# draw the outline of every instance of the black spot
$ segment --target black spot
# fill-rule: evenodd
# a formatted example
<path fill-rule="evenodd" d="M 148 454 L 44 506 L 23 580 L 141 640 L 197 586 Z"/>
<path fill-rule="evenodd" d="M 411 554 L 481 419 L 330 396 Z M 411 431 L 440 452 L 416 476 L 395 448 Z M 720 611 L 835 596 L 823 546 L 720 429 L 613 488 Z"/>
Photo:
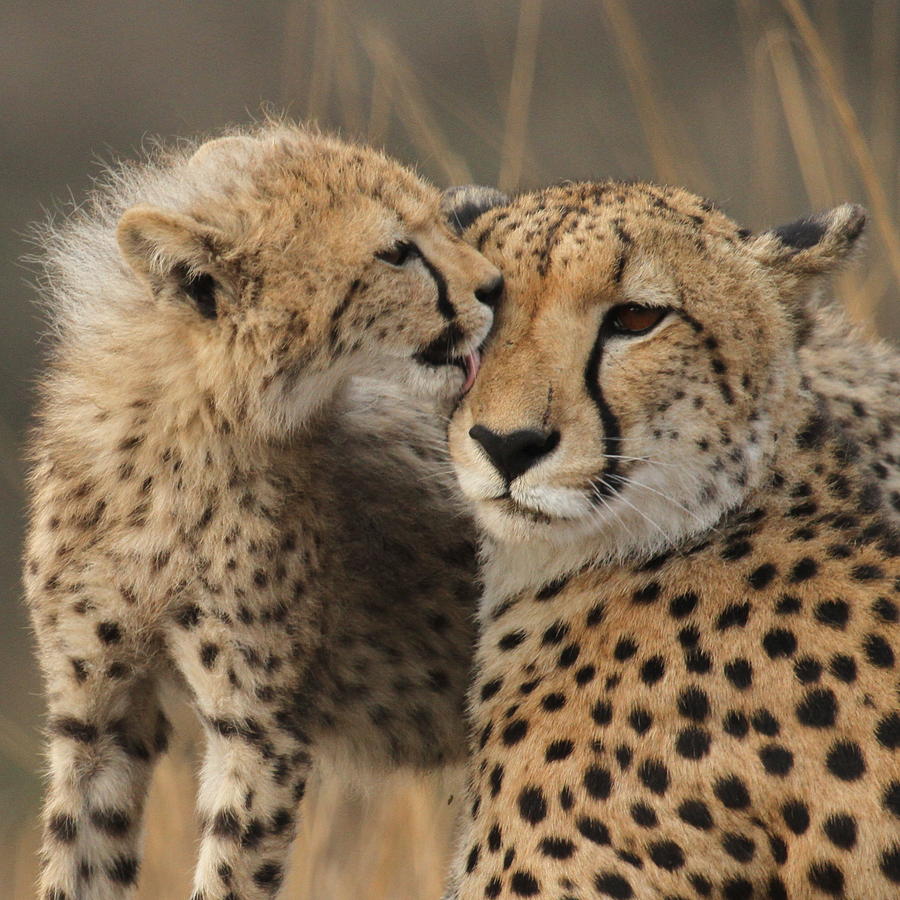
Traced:
<path fill-rule="evenodd" d="M 752 680 L 752 668 L 751 664 L 747 659 L 739 658 L 725 664 L 724 669 L 724 673 L 727 679 L 739 690 L 745 690 L 750 687 Z"/>
<path fill-rule="evenodd" d="M 876 739 L 880 744 L 888 749 L 894 750 L 900 748 L 900 714 L 896 713 L 891 713 L 884 716 L 877 724 L 875 731 L 875 735 Z"/>
<path fill-rule="evenodd" d="M 477 867 L 480 854 L 480 847 L 476 844 L 471 849 L 468 855 L 466 863 L 466 872 L 469 873 L 473 872 Z"/>
<path fill-rule="evenodd" d="M 592 664 L 579 668 L 575 675 L 576 682 L 579 686 L 583 686 L 591 682 L 596 674 L 596 669 Z"/>
<path fill-rule="evenodd" d="M 490 851 L 494 852 L 498 852 L 502 844 L 502 838 L 500 829 L 498 825 L 494 825 L 489 832 L 487 841 Z"/>
<path fill-rule="evenodd" d="M 187 629 L 195 627 L 199 621 L 201 613 L 200 608 L 195 604 L 188 604 L 181 608 L 175 615 L 176 622 L 182 627 Z"/>
<path fill-rule="evenodd" d="M 835 814 L 828 817 L 823 824 L 823 831 L 831 842 L 838 847 L 845 850 L 850 850 L 855 846 L 857 838 L 857 826 L 853 817 L 846 814 Z"/>
<path fill-rule="evenodd" d="M 624 878 L 616 873 L 610 872 L 599 873 L 595 878 L 594 883 L 597 890 L 604 895 L 613 898 L 613 900 L 630 900 L 634 895 L 630 883 Z"/>
<path fill-rule="evenodd" d="M 633 602 L 644 605 L 651 603 L 657 600 L 661 591 L 661 585 L 657 582 L 651 582 L 636 591 L 633 596 Z"/>
<path fill-rule="evenodd" d="M 590 796 L 595 799 L 605 799 L 609 796 L 612 786 L 612 778 L 608 769 L 599 766 L 595 766 L 586 770 L 584 774 L 583 781 L 584 786 Z"/>
<path fill-rule="evenodd" d="M 99 638 L 104 644 L 112 644 L 121 641 L 121 630 L 117 623 L 111 622 L 102 622 L 97 625 L 96 631 Z"/>
<path fill-rule="evenodd" d="M 685 800 L 678 808 L 678 815 L 684 822 L 693 827 L 702 830 L 707 830 L 711 828 L 713 824 L 713 820 L 710 812 L 706 804 L 699 800 Z"/>
<path fill-rule="evenodd" d="M 887 879 L 893 883 L 900 883 L 900 843 L 895 843 L 883 852 L 880 861 L 880 867 L 882 872 Z"/>
<path fill-rule="evenodd" d="M 651 807 L 643 803 L 634 803 L 631 808 L 631 816 L 635 823 L 644 828 L 653 828 L 659 823 L 655 812 Z"/>
<path fill-rule="evenodd" d="M 559 594 L 566 586 L 571 576 L 565 576 L 550 582 L 546 585 L 535 595 L 535 599 L 542 602 L 550 600 Z"/>
<path fill-rule="evenodd" d="M 132 822 L 128 814 L 120 810 L 112 810 L 94 809 L 90 814 L 91 823 L 99 830 L 109 835 L 119 837 L 124 836 L 130 830 Z"/>
<path fill-rule="evenodd" d="M 763 647 L 770 658 L 789 657 L 795 652 L 797 644 L 797 640 L 793 632 L 789 630 L 780 628 L 768 631 L 763 639 Z"/>
<path fill-rule="evenodd" d="M 743 834 L 732 832 L 726 832 L 723 836 L 721 841 L 723 849 L 734 859 L 741 863 L 746 863 L 753 859 L 755 852 L 755 842 L 750 838 Z"/>
<path fill-rule="evenodd" d="M 742 780 L 734 775 L 717 779 L 714 785 L 714 793 L 723 805 L 730 809 L 744 809 L 750 804 L 750 798 L 747 789 Z"/>
<path fill-rule="evenodd" d="M 522 719 L 516 719 L 505 727 L 501 735 L 501 739 L 505 745 L 510 746 L 515 744 L 523 739 L 528 730 L 528 723 Z"/>
<path fill-rule="evenodd" d="M 878 579 L 884 577 L 884 573 L 882 569 L 875 565 L 860 565 L 851 570 L 850 574 L 853 579 L 864 582 Z"/>
<path fill-rule="evenodd" d="M 846 683 L 851 683 L 856 679 L 857 671 L 856 661 L 850 656 L 842 654 L 837 654 L 832 657 L 829 666 L 829 670 L 834 677 Z"/>
<path fill-rule="evenodd" d="M 604 726 L 610 723 L 612 719 L 612 706 L 608 701 L 600 700 L 594 706 L 592 710 L 592 718 L 597 725 Z"/>
<path fill-rule="evenodd" d="M 663 795 L 669 787 L 669 776 L 668 771 L 665 766 L 661 761 L 653 759 L 647 759 L 638 768 L 637 773 L 642 783 L 652 792 L 659 795 Z"/>
<path fill-rule="evenodd" d="M 783 746 L 776 744 L 769 744 L 762 747 L 759 751 L 759 756 L 765 770 L 768 774 L 782 777 L 788 774 L 792 768 L 794 759 L 792 752 Z"/>
<path fill-rule="evenodd" d="M 787 826 L 792 832 L 798 835 L 803 835 L 807 830 L 810 823 L 810 818 L 808 810 L 805 804 L 799 800 L 787 801 L 782 807 L 781 812 Z"/>
<path fill-rule="evenodd" d="M 886 597 L 880 597 L 872 604 L 872 609 L 876 616 L 882 621 L 886 623 L 895 623 L 900 621 L 900 613 L 896 604 Z"/>
<path fill-rule="evenodd" d="M 524 641 L 527 636 L 526 631 L 518 630 L 519 631 L 510 632 L 502 636 L 497 643 L 497 647 L 502 651 L 508 651 L 518 646 Z"/>
<path fill-rule="evenodd" d="M 677 753 L 684 758 L 695 760 L 699 760 L 708 754 L 712 738 L 707 730 L 693 726 L 684 729 L 678 734 L 675 745 Z"/>
<path fill-rule="evenodd" d="M 652 685 L 658 682 L 663 676 L 665 672 L 665 664 L 662 656 L 655 656 L 646 660 L 641 667 L 640 672 L 640 677 L 643 682 L 648 685 Z"/>
<path fill-rule="evenodd" d="M 775 606 L 775 612 L 779 615 L 790 615 L 798 612 L 801 608 L 801 601 L 796 597 L 789 595 L 784 595 Z"/>
<path fill-rule="evenodd" d="M 782 865 L 788 860 L 788 851 L 786 843 L 780 836 L 769 833 L 768 836 L 771 854 L 776 863 Z"/>
<path fill-rule="evenodd" d="M 496 764 L 493 768 L 490 774 L 489 779 L 490 792 L 492 797 L 496 797 L 499 793 L 501 789 L 504 775 L 504 769 L 502 765 Z"/>
<path fill-rule="evenodd" d="M 741 878 L 730 878 L 723 883 L 722 890 L 722 895 L 725 900 L 750 900 L 753 896 L 753 886 L 748 880 Z"/>
<path fill-rule="evenodd" d="M 752 544 L 746 540 L 738 540 L 725 547 L 721 554 L 722 559 L 726 561 L 735 561 L 744 557 L 752 551 Z"/>
<path fill-rule="evenodd" d="M 811 884 L 819 890 L 831 896 L 839 896 L 843 893 L 844 883 L 844 877 L 842 871 L 834 863 L 821 861 L 814 863 L 809 867 L 808 878 Z"/>
<path fill-rule="evenodd" d="M 532 897 L 536 894 L 540 893 L 541 889 L 537 879 L 529 872 L 513 872 L 508 884 L 517 897 Z"/>
<path fill-rule="evenodd" d="M 489 700 L 499 692 L 503 682 L 503 678 L 497 678 L 485 683 L 481 689 L 480 695 L 482 702 Z"/>
<path fill-rule="evenodd" d="M 745 626 L 748 620 L 750 612 L 750 605 L 748 601 L 740 604 L 732 604 L 726 607 L 720 614 L 716 623 L 717 630 L 725 630 L 732 627 L 741 627 Z"/>
<path fill-rule="evenodd" d="M 739 711 L 735 710 L 731 710 L 725 716 L 723 722 L 723 729 L 730 735 L 739 739 L 745 738 L 749 730 L 749 723 L 747 717 Z"/>
<path fill-rule="evenodd" d="M 561 651 L 556 664 L 561 668 L 569 668 L 576 662 L 580 651 L 578 644 L 570 644 Z"/>
<path fill-rule="evenodd" d="M 864 639 L 863 644 L 863 651 L 869 663 L 879 668 L 893 668 L 895 661 L 894 653 L 887 641 L 880 635 L 872 633 L 867 635 Z"/>
<path fill-rule="evenodd" d="M 826 765 L 828 770 L 839 779 L 846 781 L 858 780 L 865 772 L 865 761 L 860 747 L 854 742 L 847 740 L 838 740 L 832 744 L 826 756 Z"/>
<path fill-rule="evenodd" d="M 605 605 L 601 602 L 595 605 L 588 613 L 586 617 L 586 626 L 590 628 L 596 627 L 603 619 L 605 612 Z"/>
<path fill-rule="evenodd" d="M 575 845 L 573 841 L 567 839 L 556 837 L 548 837 L 542 839 L 539 844 L 539 849 L 542 854 L 550 858 L 563 860 L 567 859 L 573 855 L 575 851 Z"/>
<path fill-rule="evenodd" d="M 648 849 L 651 860 L 658 866 L 668 871 L 673 871 L 681 868 L 684 864 L 684 855 L 682 850 L 679 845 L 670 840 L 663 840 L 650 843 Z"/>
<path fill-rule="evenodd" d="M 706 674 L 712 669 L 712 660 L 709 654 L 702 650 L 696 649 L 692 649 L 685 652 L 685 660 L 686 668 L 691 672 L 697 674 Z"/>
<path fill-rule="evenodd" d="M 119 856 L 112 859 L 106 866 L 106 873 L 110 880 L 118 884 L 127 885 L 132 885 L 136 883 L 139 866 L 138 860 L 132 857 L 126 856 Z"/>
<path fill-rule="evenodd" d="M 799 722 L 807 727 L 820 728 L 827 728 L 834 725 L 837 715 L 838 708 L 834 693 L 828 689 L 812 689 L 807 692 L 796 708 L 796 714 Z"/>
<path fill-rule="evenodd" d="M 843 600 L 838 600 L 824 601 L 816 605 L 814 612 L 816 619 L 821 623 L 827 626 L 838 629 L 842 629 L 846 626 L 850 613 L 850 609 L 848 603 Z"/>
<path fill-rule="evenodd" d="M 90 744 L 96 741 L 98 737 L 98 730 L 95 725 L 81 721 L 73 717 L 59 717 L 50 721 L 50 729 L 56 734 L 73 740 L 80 743 Z"/>
<path fill-rule="evenodd" d="M 565 739 L 561 739 L 553 742 L 547 746 L 545 753 L 545 759 L 548 763 L 562 760 L 568 758 L 574 750 L 574 744 L 571 740 Z"/>
<path fill-rule="evenodd" d="M 761 590 L 768 586 L 772 581 L 777 573 L 777 569 L 775 565 L 771 563 L 767 563 L 760 566 L 748 575 L 748 581 L 751 587 L 757 590 Z"/>
<path fill-rule="evenodd" d="M 547 645 L 559 644 L 565 637 L 569 630 L 569 625 L 558 621 L 549 627 L 544 633 L 542 637 L 542 644 Z"/>
<path fill-rule="evenodd" d="M 566 698 L 564 694 L 558 692 L 554 692 L 546 695 L 542 698 L 541 703 L 542 707 L 547 711 L 552 712 L 556 711 L 562 708 L 566 702 Z"/>
<path fill-rule="evenodd" d="M 621 662 L 627 660 L 637 652 L 637 646 L 635 642 L 629 638 L 622 638 L 616 644 L 613 655 L 616 660 Z"/>
<path fill-rule="evenodd" d="M 607 845 L 611 842 L 608 830 L 604 823 L 597 819 L 589 817 L 580 817 L 577 822 L 577 827 L 582 836 L 594 843 L 600 845 Z"/>
<path fill-rule="evenodd" d="M 698 602 L 698 596 L 692 592 L 688 592 L 675 597 L 670 601 L 669 608 L 670 614 L 677 619 L 683 618 L 693 612 Z"/>
<path fill-rule="evenodd" d="M 778 734 L 780 729 L 777 719 L 767 709 L 759 709 L 754 712 L 751 717 L 751 722 L 754 729 L 758 732 L 767 736 L 774 736 Z"/>
<path fill-rule="evenodd" d="M 818 571 L 818 565 L 815 560 L 809 557 L 805 557 L 798 561 L 792 568 L 789 579 L 791 583 L 799 583 L 814 577 Z"/>
<path fill-rule="evenodd" d="M 218 645 L 210 643 L 202 643 L 200 651 L 200 659 L 203 666 L 207 669 L 212 668 L 219 653 L 220 649 Z"/>
<path fill-rule="evenodd" d="M 536 825 L 546 817 L 547 807 L 543 793 L 539 787 L 527 787 L 520 792 L 518 799 L 518 805 L 520 816 L 532 825 Z"/>
<path fill-rule="evenodd" d="M 502 889 L 502 884 L 499 878 L 493 877 L 488 882 L 485 887 L 485 898 L 494 898 L 498 897 Z"/>
<path fill-rule="evenodd" d="M 51 818 L 48 823 L 48 829 L 55 839 L 63 843 L 70 843 L 74 841 L 77 835 L 77 822 L 73 816 L 62 814 L 58 814 Z"/>
<path fill-rule="evenodd" d="M 891 813 L 894 817 L 900 819 L 900 781 L 894 780 L 886 788 L 883 795 L 883 804 L 886 810 Z"/>
<path fill-rule="evenodd" d="M 636 708 L 631 711 L 628 721 L 631 727 L 639 734 L 643 734 L 651 727 L 653 720 L 651 714 L 642 708 Z"/>
<path fill-rule="evenodd" d="M 708 698 L 705 692 L 696 686 L 691 686 L 681 692 L 678 701 L 678 708 L 681 715 L 698 722 L 704 721 L 707 717 L 709 713 L 709 703 Z"/>
<path fill-rule="evenodd" d="M 794 669 L 795 676 L 801 683 L 806 684 L 812 683 L 818 681 L 821 676 L 822 670 L 821 664 L 815 659 L 807 656 L 801 658 L 795 662 Z"/>
<path fill-rule="evenodd" d="M 283 871 L 279 864 L 270 861 L 265 863 L 256 870 L 253 875 L 253 880 L 259 887 L 273 888 L 277 888 L 281 883 L 283 876 Z"/>

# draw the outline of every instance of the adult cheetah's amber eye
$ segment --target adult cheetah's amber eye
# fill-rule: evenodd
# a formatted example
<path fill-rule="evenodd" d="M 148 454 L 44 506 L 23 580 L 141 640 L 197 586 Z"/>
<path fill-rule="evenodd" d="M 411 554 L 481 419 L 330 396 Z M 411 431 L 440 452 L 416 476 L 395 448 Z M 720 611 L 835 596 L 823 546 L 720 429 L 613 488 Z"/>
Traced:
<path fill-rule="evenodd" d="M 418 248 L 412 242 L 399 241 L 394 246 L 387 250 L 375 253 L 376 258 L 394 267 L 399 267 L 403 265 L 418 253 Z"/>
<path fill-rule="evenodd" d="M 625 335 L 638 335 L 648 332 L 660 322 L 667 314 L 668 310 L 664 308 L 643 306 L 636 304 L 622 304 L 611 309 L 608 315 L 608 320 L 614 332 Z"/>

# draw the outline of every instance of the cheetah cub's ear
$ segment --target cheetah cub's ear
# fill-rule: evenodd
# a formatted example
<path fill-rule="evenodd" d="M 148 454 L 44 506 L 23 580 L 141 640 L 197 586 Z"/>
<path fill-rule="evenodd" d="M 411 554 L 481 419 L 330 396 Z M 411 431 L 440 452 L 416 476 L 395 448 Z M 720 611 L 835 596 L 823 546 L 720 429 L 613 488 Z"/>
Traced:
<path fill-rule="evenodd" d="M 191 304 L 203 318 L 216 319 L 218 312 L 218 295 L 223 283 L 223 274 L 217 262 L 226 251 L 226 237 L 219 230 L 202 224 L 187 215 L 142 205 L 133 207 L 124 213 L 117 228 L 118 243 L 123 256 L 138 276 L 148 284 L 155 295 L 167 299 L 177 299 Z"/>
<path fill-rule="evenodd" d="M 477 185 L 455 186 L 444 191 L 442 196 L 441 207 L 450 227 L 457 235 L 461 235 L 481 215 L 494 207 L 507 205 L 510 201 L 509 197 L 495 188 Z"/>

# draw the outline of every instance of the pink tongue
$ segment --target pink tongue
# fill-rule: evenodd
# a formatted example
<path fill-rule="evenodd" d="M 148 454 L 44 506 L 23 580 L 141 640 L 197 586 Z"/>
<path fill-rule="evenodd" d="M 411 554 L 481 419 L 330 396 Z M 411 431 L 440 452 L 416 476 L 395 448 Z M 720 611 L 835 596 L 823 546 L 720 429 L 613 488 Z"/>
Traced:
<path fill-rule="evenodd" d="M 461 390 L 461 394 L 466 394 L 474 383 L 475 379 L 480 367 L 480 356 L 477 350 L 473 350 L 465 356 L 466 368 L 466 378 Z"/>

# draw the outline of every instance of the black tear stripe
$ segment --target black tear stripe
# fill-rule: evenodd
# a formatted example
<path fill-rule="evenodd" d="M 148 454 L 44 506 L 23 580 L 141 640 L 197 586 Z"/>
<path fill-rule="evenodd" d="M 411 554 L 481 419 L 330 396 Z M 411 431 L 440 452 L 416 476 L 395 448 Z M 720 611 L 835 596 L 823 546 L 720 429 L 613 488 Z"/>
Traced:
<path fill-rule="evenodd" d="M 331 315 L 331 326 L 329 336 L 330 346 L 334 349 L 337 345 L 339 341 L 339 321 L 342 316 L 349 306 L 354 296 L 360 288 L 361 281 L 357 278 L 351 284 L 341 301 L 333 311 Z"/>
<path fill-rule="evenodd" d="M 606 476 L 615 476 L 620 467 L 619 452 L 618 446 L 621 438 L 621 431 L 618 419 L 609 407 L 604 398 L 599 379 L 600 367 L 606 340 L 609 334 L 609 328 L 605 321 L 600 328 L 586 366 L 584 377 L 587 390 L 598 410 L 604 431 L 604 450 L 608 457 L 600 474 L 591 480 L 600 499 L 615 492 L 615 488 L 606 481 Z"/>
<path fill-rule="evenodd" d="M 449 298 L 447 284 L 446 280 L 442 273 L 435 267 L 425 255 L 419 251 L 419 257 L 426 269 L 432 277 L 435 282 L 437 290 L 437 307 L 444 319 L 453 320 L 457 314 L 455 309 Z"/>

